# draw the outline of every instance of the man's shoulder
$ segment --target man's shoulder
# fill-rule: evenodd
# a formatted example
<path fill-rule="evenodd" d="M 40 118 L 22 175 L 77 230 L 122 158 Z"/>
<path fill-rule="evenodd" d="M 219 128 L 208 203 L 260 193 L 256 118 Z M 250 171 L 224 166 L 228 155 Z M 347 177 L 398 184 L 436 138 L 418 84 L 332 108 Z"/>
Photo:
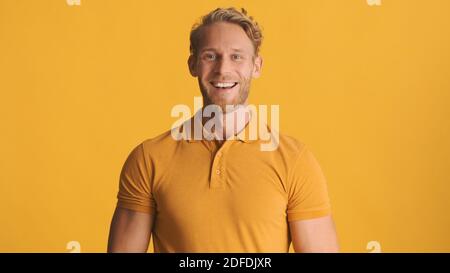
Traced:
<path fill-rule="evenodd" d="M 167 152 L 171 150 L 171 148 L 175 148 L 179 141 L 175 140 L 171 134 L 171 130 L 168 130 L 164 132 L 159 134 L 154 137 L 148 138 L 141 142 L 142 145 L 145 151 L 154 153 L 157 152 Z"/>
<path fill-rule="evenodd" d="M 278 148 L 279 152 L 286 153 L 288 153 L 295 157 L 302 153 L 306 148 L 307 145 L 300 139 L 299 139 L 288 134 L 278 132 L 279 138 L 279 144 Z"/>

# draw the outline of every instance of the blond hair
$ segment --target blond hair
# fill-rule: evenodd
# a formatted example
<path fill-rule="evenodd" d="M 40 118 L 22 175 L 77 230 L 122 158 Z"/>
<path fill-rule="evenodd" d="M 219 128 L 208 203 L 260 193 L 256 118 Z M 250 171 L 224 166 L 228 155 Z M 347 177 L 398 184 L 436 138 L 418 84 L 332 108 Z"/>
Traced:
<path fill-rule="evenodd" d="M 259 51 L 262 41 L 263 36 L 260 27 L 256 21 L 252 17 L 247 15 L 247 11 L 242 8 L 240 11 L 232 7 L 228 8 L 218 8 L 213 11 L 202 17 L 199 23 L 194 24 L 190 33 L 190 54 L 196 57 L 198 49 L 201 33 L 202 28 L 217 22 L 224 22 L 233 23 L 239 25 L 246 33 L 252 42 L 255 50 L 255 55 L 259 54 Z"/>

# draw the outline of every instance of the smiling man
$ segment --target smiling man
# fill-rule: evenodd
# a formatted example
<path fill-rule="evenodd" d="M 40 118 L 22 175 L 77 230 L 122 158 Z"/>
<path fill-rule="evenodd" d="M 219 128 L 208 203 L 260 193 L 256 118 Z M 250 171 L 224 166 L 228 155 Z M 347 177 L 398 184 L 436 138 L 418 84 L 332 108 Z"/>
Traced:
<path fill-rule="evenodd" d="M 239 25 L 225 21 L 217 20 L 221 13 L 217 13 L 207 17 L 204 21 L 204 26 L 196 28 L 191 35 L 191 53 L 188 62 L 191 73 L 194 77 L 198 77 L 198 81 L 205 105 L 210 105 L 212 104 L 220 106 L 224 112 L 228 112 L 225 108 L 226 105 L 238 105 L 247 103 L 251 80 L 259 76 L 260 71 L 262 64 L 262 60 L 256 51 L 259 47 L 262 39 L 260 32 L 252 33 L 249 28 L 249 33 L 254 36 L 253 40 L 250 40 L 243 28 Z"/>
<path fill-rule="evenodd" d="M 317 161 L 305 144 L 291 137 L 280 135 L 277 149 L 270 151 L 260 151 L 261 139 L 234 138 L 236 134 L 247 130 L 254 115 L 243 115 L 242 122 L 222 122 L 220 130 L 209 131 L 204 128 L 204 133 L 214 138 L 196 139 L 174 139 L 169 131 L 143 142 L 132 150 L 121 171 L 117 206 L 111 225 L 108 247 L 108 252 L 146 252 L 153 234 L 155 252 L 288 252 L 291 241 L 296 252 L 337 252 L 338 247 L 325 178 Z M 223 9 L 219 8 L 206 15 L 192 30 L 190 36 L 190 54 L 188 62 L 191 75 L 197 78 L 205 107 L 216 106 L 224 113 L 220 118 L 224 120 L 248 105 L 248 97 L 252 79 L 259 77 L 263 61 L 259 53 L 262 37 L 260 27 L 244 10 L 240 11 L 233 8 Z M 209 118 L 198 119 L 194 117 L 186 122 L 205 125 Z M 179 129 L 191 128 L 185 122 Z"/>

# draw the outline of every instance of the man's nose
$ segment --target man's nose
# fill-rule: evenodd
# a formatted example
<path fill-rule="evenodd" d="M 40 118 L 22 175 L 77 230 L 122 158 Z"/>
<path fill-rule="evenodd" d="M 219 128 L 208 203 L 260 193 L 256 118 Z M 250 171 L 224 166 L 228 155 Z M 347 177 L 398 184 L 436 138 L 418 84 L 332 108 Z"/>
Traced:
<path fill-rule="evenodd" d="M 231 61 L 224 57 L 222 57 L 217 60 L 215 68 L 215 72 L 218 74 L 226 74 L 231 71 L 232 64 Z"/>

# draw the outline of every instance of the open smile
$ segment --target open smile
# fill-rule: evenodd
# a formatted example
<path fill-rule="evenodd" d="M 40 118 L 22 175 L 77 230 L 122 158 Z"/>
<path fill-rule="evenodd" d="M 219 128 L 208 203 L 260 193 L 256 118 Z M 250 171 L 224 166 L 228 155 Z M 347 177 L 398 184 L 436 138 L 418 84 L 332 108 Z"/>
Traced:
<path fill-rule="evenodd" d="M 211 85 L 217 89 L 224 90 L 229 90 L 235 87 L 239 83 L 235 82 L 210 82 Z"/>

